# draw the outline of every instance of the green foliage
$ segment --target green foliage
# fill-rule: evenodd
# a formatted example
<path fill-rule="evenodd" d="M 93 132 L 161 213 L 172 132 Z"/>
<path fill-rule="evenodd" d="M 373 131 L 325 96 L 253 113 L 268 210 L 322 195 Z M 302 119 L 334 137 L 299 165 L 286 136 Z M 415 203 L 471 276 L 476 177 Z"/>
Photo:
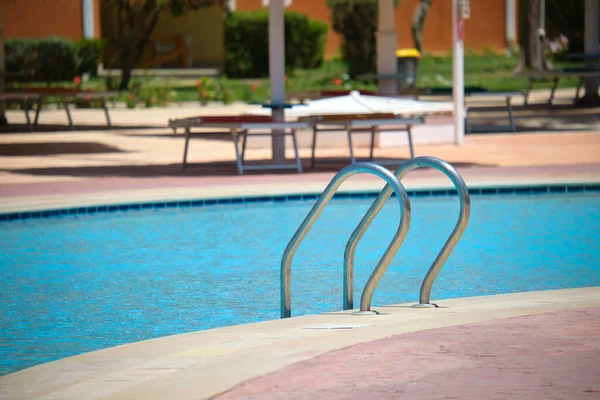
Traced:
<path fill-rule="evenodd" d="M 167 107 L 171 102 L 177 98 L 177 92 L 171 88 L 171 84 L 170 79 L 160 86 L 152 83 L 148 75 L 146 75 L 143 80 L 132 79 L 129 92 L 125 100 L 127 108 L 135 108 L 138 104 L 142 104 L 146 107 L 149 108 L 157 106 L 160 107 Z"/>
<path fill-rule="evenodd" d="M 102 42 L 98 40 L 86 40 L 75 42 L 68 39 L 51 37 L 43 39 L 7 39 L 5 45 L 7 74 L 9 78 L 19 81 L 44 82 L 48 83 L 71 80 L 78 74 L 88 72 L 95 75 L 102 50 Z"/>
<path fill-rule="evenodd" d="M 348 66 L 348 72 L 353 79 L 358 75 L 375 72 L 376 68 L 376 37 L 378 8 L 377 4 L 377 0 L 328 0 L 327 3 L 332 13 L 332 26 L 335 32 L 341 34 L 344 39 L 341 50 L 343 59 Z M 399 0 L 395 0 L 395 5 L 399 4 Z"/>
<path fill-rule="evenodd" d="M 64 38 L 47 38 L 38 42 L 37 50 L 38 58 L 38 64 L 36 74 L 38 80 L 49 82 L 73 79 L 77 71 L 77 63 L 75 51 L 75 47 L 72 41 Z"/>
<path fill-rule="evenodd" d="M 225 33 L 226 55 L 225 72 L 228 77 L 260 77 L 268 75 L 269 66 L 268 45 L 268 13 L 262 12 L 236 12 L 230 13 L 227 19 Z"/>
<path fill-rule="evenodd" d="M 226 24 L 226 61 L 225 74 L 230 77 L 260 77 L 267 76 L 269 71 L 268 32 L 268 14 L 265 10 L 255 12 L 234 12 L 229 14 Z M 289 74 L 300 68 L 306 69 L 318 67 L 323 63 L 327 30 L 327 25 L 319 21 L 311 20 L 303 14 L 294 12 L 287 12 L 284 14 L 285 20 L 285 52 L 286 68 Z"/>
<path fill-rule="evenodd" d="M 317 68 L 322 65 L 324 58 L 326 35 L 327 37 L 327 24 L 323 22 L 309 19 L 306 15 L 296 12 L 286 12 L 285 15 L 286 59 L 286 67 L 289 67 L 292 71 L 296 69 L 306 69 Z"/>
<path fill-rule="evenodd" d="M 37 40 L 25 39 L 6 39 L 5 44 L 5 50 L 6 74 L 10 80 L 19 81 L 29 80 L 35 75 L 38 64 Z"/>
<path fill-rule="evenodd" d="M 100 39 L 85 39 L 74 43 L 75 44 L 77 63 L 77 73 L 80 75 L 88 72 L 91 76 L 97 76 L 97 68 L 101 60 L 103 50 L 104 46 L 104 42 Z"/>
<path fill-rule="evenodd" d="M 22 81 L 32 81 L 51 82 L 65 80 L 72 80 L 76 73 L 77 64 L 75 52 L 75 46 L 71 40 L 60 38 L 48 38 L 40 40 L 30 39 L 8 39 L 5 44 L 6 62 L 7 74 L 17 80 Z"/>

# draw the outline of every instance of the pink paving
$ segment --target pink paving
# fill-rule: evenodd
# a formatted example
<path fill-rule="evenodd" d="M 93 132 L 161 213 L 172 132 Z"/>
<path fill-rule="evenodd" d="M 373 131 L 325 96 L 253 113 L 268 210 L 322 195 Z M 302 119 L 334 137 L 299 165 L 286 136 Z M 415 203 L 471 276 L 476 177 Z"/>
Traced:
<path fill-rule="evenodd" d="M 159 188 L 212 187 L 260 184 L 278 184 L 292 181 L 301 185 L 308 182 L 329 182 L 336 172 L 312 172 L 300 174 L 270 174 L 235 176 L 206 176 L 186 177 L 182 176 L 142 178 L 120 177 L 90 179 L 71 181 L 0 184 L 0 197 L 5 198 L 24 196 L 39 196 L 57 194 L 79 194 L 126 190 L 139 190 Z M 457 168 L 467 183 L 486 181 L 505 180 L 509 176 L 517 184 L 520 176 L 526 176 L 530 181 L 550 177 L 556 180 L 563 179 L 573 176 L 584 176 L 600 173 L 600 164 L 577 164 L 575 165 L 541 166 L 487 167 L 473 167 Z M 444 177 L 439 171 L 430 169 L 420 169 L 412 172 L 404 179 L 403 183 Z M 359 175 L 351 179 L 355 181 L 374 181 L 380 178 L 368 175 Z"/>
<path fill-rule="evenodd" d="M 400 335 L 354 346 L 287 367 L 269 375 L 245 383 L 216 398 L 220 400 L 249 399 L 475 399 L 600 399 L 600 308 L 593 308 L 540 314 L 482 322 Z"/>

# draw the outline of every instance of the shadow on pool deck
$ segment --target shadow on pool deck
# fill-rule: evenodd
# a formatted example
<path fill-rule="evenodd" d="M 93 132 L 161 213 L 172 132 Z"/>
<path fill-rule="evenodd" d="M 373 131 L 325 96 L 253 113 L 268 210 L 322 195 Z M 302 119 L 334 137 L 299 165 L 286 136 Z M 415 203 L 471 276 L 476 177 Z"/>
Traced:
<path fill-rule="evenodd" d="M 47 156 L 73 154 L 91 154 L 114 153 L 121 153 L 126 152 L 116 147 L 97 142 L 14 142 L 12 143 L 0 143 L 0 156 L 14 157 L 29 156 Z"/>
<path fill-rule="evenodd" d="M 94 166 L 58 167 L 12 169 L 4 171 L 14 173 L 41 176 L 99 177 L 150 177 L 173 176 L 191 177 L 196 176 L 216 176 L 239 175 L 234 161 L 194 163 L 188 165 L 187 169 L 183 172 L 181 163 L 172 164 L 128 165 Z M 314 169 L 309 169 L 310 159 L 303 159 L 303 174 L 330 172 L 337 172 L 349 163 L 347 159 L 320 158 L 318 164 Z M 275 170 L 244 171 L 244 175 L 277 175 L 297 173 L 295 169 Z M 492 165 L 456 162 L 452 164 L 458 168 L 475 166 L 486 167 Z M 264 165 L 264 161 L 253 160 L 245 163 L 247 165 Z M 398 164 L 387 166 L 393 171 L 397 166 L 409 159 L 397 159 Z M 379 158 L 378 161 L 383 160 L 389 161 L 394 159 L 388 158 Z"/>
<path fill-rule="evenodd" d="M 219 396 L 211 397 L 222 400 L 247 399 L 400 399 L 486 399 L 499 398 L 522 399 L 598 399 L 600 395 L 600 336 L 596 334 L 600 329 L 600 307 L 581 310 L 571 310 L 495 320 L 404 334 L 356 345 L 289 366 L 257 379 L 248 381 Z"/>

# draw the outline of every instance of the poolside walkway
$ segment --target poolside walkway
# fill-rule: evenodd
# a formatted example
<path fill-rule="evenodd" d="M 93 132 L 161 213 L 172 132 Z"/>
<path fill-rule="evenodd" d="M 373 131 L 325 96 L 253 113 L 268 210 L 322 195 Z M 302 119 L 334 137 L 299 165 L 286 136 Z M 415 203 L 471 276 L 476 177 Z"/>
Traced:
<path fill-rule="evenodd" d="M 295 364 L 263 377 L 246 382 L 215 398 L 222 400 L 249 399 L 469 399 L 475 400 L 497 398 L 524 399 L 597 399 L 600 395 L 600 334 L 600 308 L 545 313 L 481 322 L 404 334 L 365 343 L 327 353 L 304 362 Z"/>

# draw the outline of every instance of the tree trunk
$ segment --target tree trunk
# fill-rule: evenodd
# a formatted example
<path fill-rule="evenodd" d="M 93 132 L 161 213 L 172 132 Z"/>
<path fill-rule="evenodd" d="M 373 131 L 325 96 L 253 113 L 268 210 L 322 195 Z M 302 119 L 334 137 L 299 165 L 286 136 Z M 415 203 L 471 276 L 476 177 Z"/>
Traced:
<path fill-rule="evenodd" d="M 119 86 L 119 91 L 124 91 L 128 90 L 129 83 L 132 75 L 132 70 L 133 70 L 135 66 L 135 62 L 134 62 L 127 60 L 122 60 L 121 69 L 122 75 L 121 73 L 121 78 Z"/>
<path fill-rule="evenodd" d="M 122 72 L 119 90 L 127 90 L 132 75 L 132 71 L 142 58 L 145 48 L 156 25 L 161 11 L 160 9 L 154 9 L 150 15 L 148 16 L 149 20 L 147 25 L 138 30 L 134 29 L 129 31 L 131 34 L 136 36 L 124 41 L 119 52 L 121 56 L 121 68 Z M 138 21 L 144 21 L 147 19 L 143 16 L 139 16 Z"/>
<path fill-rule="evenodd" d="M 545 52 L 543 42 L 545 38 L 545 33 L 541 31 L 541 0 L 519 0 L 519 38 L 521 50 L 521 59 L 517 70 L 526 69 L 535 69 L 539 70 L 548 69 L 549 65 Z"/>
<path fill-rule="evenodd" d="M 423 50 L 422 43 L 422 36 L 423 26 L 432 2 L 432 0 L 420 0 L 420 1 L 415 10 L 413 17 L 412 28 L 412 32 L 414 44 L 416 48 L 421 54 Z"/>

